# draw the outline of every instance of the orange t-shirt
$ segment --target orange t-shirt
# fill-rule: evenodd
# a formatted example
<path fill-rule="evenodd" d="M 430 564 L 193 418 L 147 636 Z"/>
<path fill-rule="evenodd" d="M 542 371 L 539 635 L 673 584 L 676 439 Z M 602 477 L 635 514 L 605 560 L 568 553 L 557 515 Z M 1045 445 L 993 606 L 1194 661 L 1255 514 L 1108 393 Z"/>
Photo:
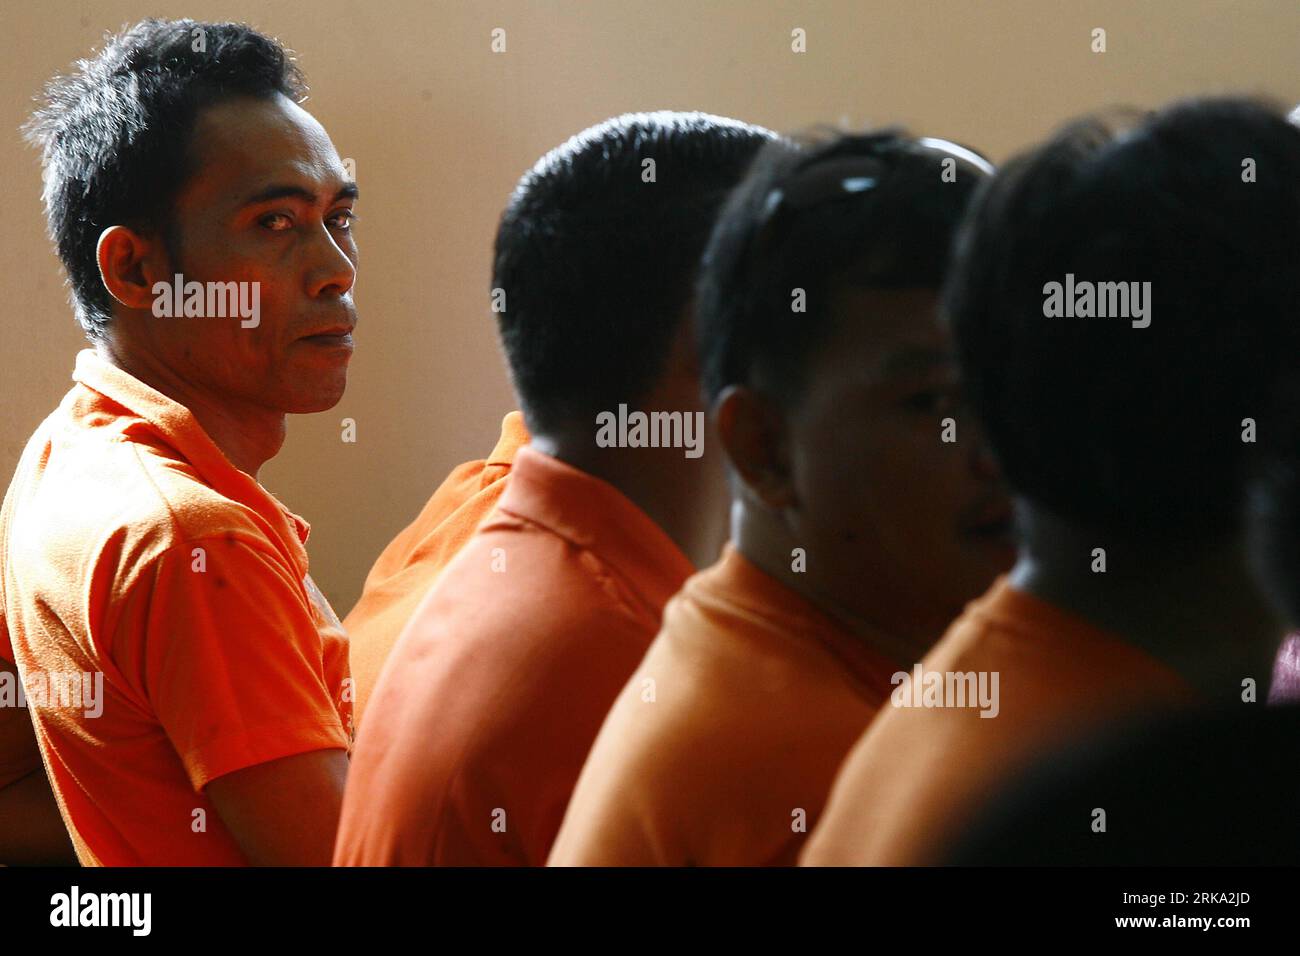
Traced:
<path fill-rule="evenodd" d="M 468 540 L 499 499 L 516 452 L 531 440 L 521 414 L 516 411 L 505 415 L 497 445 L 487 460 L 464 463 L 451 472 L 415 519 L 385 548 L 367 577 L 361 597 L 343 622 L 350 639 L 351 670 L 354 683 L 353 713 L 358 726 L 385 661 L 403 630 L 439 573 Z"/>
<path fill-rule="evenodd" d="M 247 862 L 203 790 L 213 778 L 254 765 L 314 750 L 349 748 L 351 721 L 346 634 L 307 572 L 307 525 L 225 457 L 187 409 L 86 350 L 77 355 L 74 387 L 28 442 L 0 512 L 0 632 L 7 633 L 46 771 L 81 863 L 109 865 L 221 865 Z"/>
<path fill-rule="evenodd" d="M 719 563 L 693 577 L 665 611 L 663 628 L 606 719 L 580 777 L 549 860 L 551 865 L 685 866 L 793 865 L 807 833 L 820 814 L 839 764 L 889 694 L 897 664 L 869 648 L 865 639 L 847 632 L 816 607 L 728 546 Z"/>
<path fill-rule="evenodd" d="M 802 865 L 926 865 L 942 862 L 945 850 L 979 809 L 1032 758 L 1120 717 L 1183 707 L 1195 703 L 1196 693 L 1177 673 L 1140 649 L 1066 611 L 1019 590 L 1003 577 L 982 597 L 971 603 L 920 665 L 923 679 L 903 681 L 847 758 L 835 782 L 825 813 L 799 860 Z M 992 674 L 999 676 L 993 707 L 975 707 L 972 683 L 963 688 L 969 706 L 925 706 L 932 675 L 967 674 L 986 675 L 986 689 L 993 691 Z"/>
<path fill-rule="evenodd" d="M 508 485 L 494 513 L 441 574 L 394 649 L 375 689 L 353 756 L 335 854 L 335 865 L 543 865 L 583 762 L 606 713 L 658 630 L 664 605 L 693 571 L 688 559 L 662 529 L 613 486 L 527 446 L 519 450 Z"/>

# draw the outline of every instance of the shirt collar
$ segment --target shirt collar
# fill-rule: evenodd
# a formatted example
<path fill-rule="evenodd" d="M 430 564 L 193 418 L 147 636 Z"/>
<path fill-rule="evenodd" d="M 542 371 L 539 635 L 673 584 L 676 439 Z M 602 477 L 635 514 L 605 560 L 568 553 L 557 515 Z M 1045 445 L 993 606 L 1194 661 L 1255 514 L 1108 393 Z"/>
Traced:
<path fill-rule="evenodd" d="M 897 662 L 873 648 L 868 635 L 851 632 L 806 597 L 763 570 L 743 555 L 732 543 L 728 543 L 719 562 L 708 571 L 710 587 L 722 593 L 726 600 L 752 613 L 794 639 L 815 641 L 836 659 L 855 683 L 867 689 L 870 697 L 887 697 L 892 689 L 891 676 L 902 669 Z"/>
<path fill-rule="evenodd" d="M 656 615 L 662 612 L 663 607 L 694 571 L 694 566 L 673 540 L 650 517 L 613 485 L 526 445 L 516 453 L 509 484 L 497 506 L 499 510 L 535 522 L 579 547 L 590 550 L 617 570 Z"/>
<path fill-rule="evenodd" d="M 93 349 L 84 349 L 77 354 L 73 380 L 100 399 L 106 399 L 152 426 L 157 435 L 194 469 L 205 483 L 224 496 L 253 509 L 275 529 L 288 555 L 302 574 L 307 575 L 308 565 L 305 543 L 310 533 L 310 525 L 286 507 L 251 476 L 235 467 L 208 435 L 189 409 L 100 357 Z M 94 411 L 103 414 L 102 401 L 96 400 Z"/>
<path fill-rule="evenodd" d="M 1035 641 L 1051 641 L 1054 652 L 1060 654 L 1074 653 L 1070 648 L 1093 645 L 1108 648 L 1112 661 L 1126 661 L 1130 673 L 1143 668 L 1156 694 L 1155 682 L 1162 680 L 1177 693 L 1196 694 L 1191 684 L 1171 666 L 1120 635 L 1097 626 L 1087 619 L 1014 586 L 1007 574 L 1000 575 L 987 592 L 968 605 L 963 617 L 980 616 L 1002 630 Z"/>
<path fill-rule="evenodd" d="M 485 462 L 485 466 L 511 466 L 519 449 L 532 440 L 520 411 L 512 411 L 503 418 L 500 436 L 498 442 Z"/>

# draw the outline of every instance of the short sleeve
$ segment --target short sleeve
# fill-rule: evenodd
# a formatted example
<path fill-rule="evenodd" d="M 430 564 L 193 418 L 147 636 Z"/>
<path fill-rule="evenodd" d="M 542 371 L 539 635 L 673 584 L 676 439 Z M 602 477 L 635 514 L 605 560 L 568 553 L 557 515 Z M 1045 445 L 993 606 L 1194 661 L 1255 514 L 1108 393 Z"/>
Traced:
<path fill-rule="evenodd" d="M 114 634 L 114 658 L 124 675 L 136 675 L 142 686 L 135 688 L 155 714 L 179 756 L 196 791 L 216 777 L 273 760 L 322 749 L 347 749 L 348 742 L 335 701 L 345 690 L 331 685 L 322 636 L 316 627 L 304 587 L 282 556 L 232 535 L 176 545 L 155 560 L 151 570 L 135 583 L 132 602 L 145 613 L 124 615 L 124 622 L 135 620 L 126 633 Z"/>

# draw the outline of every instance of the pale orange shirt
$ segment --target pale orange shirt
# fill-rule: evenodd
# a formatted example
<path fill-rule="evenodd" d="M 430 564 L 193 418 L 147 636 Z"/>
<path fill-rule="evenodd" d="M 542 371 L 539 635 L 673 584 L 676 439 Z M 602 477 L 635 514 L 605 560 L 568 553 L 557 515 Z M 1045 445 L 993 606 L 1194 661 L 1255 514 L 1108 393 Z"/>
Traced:
<path fill-rule="evenodd" d="M 499 441 L 487 459 L 465 463 L 453 470 L 434 493 L 416 519 L 392 540 L 376 561 L 365 582 L 362 595 L 343 623 L 350 640 L 351 671 L 354 683 L 354 715 L 358 726 L 383 666 L 396 641 L 442 569 L 463 546 L 500 498 L 516 452 L 531 440 L 521 414 L 515 410 L 504 417 Z"/>
<path fill-rule="evenodd" d="M 80 860 L 87 865 L 227 865 L 247 862 L 203 790 L 211 780 L 234 771 L 300 753 L 350 747 L 351 713 L 346 634 L 308 574 L 307 525 L 225 457 L 187 409 L 86 350 L 78 355 L 72 390 L 35 433 L 24 452 L 0 512 L 0 622 L 20 674 L 40 754 Z M 0 767 L 13 767 L 8 755 L 0 755 Z"/>
<path fill-rule="evenodd" d="M 443 572 L 402 635 L 382 673 L 359 734 L 346 790 L 335 865 L 543 865 L 583 762 L 607 712 L 659 628 L 663 607 L 693 570 L 688 559 L 662 529 L 615 487 L 530 447 L 520 449 L 499 506 Z"/>
<path fill-rule="evenodd" d="M 851 752 L 836 780 L 825 812 L 799 861 L 803 865 L 925 865 L 943 862 L 943 854 L 974 815 L 1032 760 L 1113 719 L 1182 707 L 1197 700 L 1192 688 L 1174 671 L 1141 650 L 1074 615 L 1015 588 L 1003 577 L 982 597 L 972 603 L 921 663 L 922 681 L 901 682 L 882 711 Z M 996 716 L 980 716 L 992 708 L 924 705 L 928 674 L 998 674 Z M 1089 825 L 1085 807 L 1080 826 Z"/>
<path fill-rule="evenodd" d="M 815 606 L 728 546 L 719 563 L 693 577 L 666 609 L 663 628 L 606 719 L 580 777 L 548 863 L 552 865 L 686 866 L 793 865 L 807 834 L 819 816 L 840 763 L 892 689 L 890 679 L 900 666 L 870 649 L 865 640 L 846 631 Z"/>

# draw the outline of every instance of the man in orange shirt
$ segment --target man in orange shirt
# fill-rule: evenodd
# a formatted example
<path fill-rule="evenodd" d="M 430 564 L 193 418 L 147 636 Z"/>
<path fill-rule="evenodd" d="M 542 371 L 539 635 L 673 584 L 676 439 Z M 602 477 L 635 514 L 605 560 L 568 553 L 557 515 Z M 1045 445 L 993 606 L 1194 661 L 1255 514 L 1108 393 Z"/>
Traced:
<path fill-rule="evenodd" d="M 367 577 L 361 597 L 342 623 L 349 639 L 354 695 L 352 707 L 357 727 L 384 664 L 400 634 L 441 570 L 469 539 L 498 502 L 517 451 L 530 440 L 522 415 L 515 410 L 504 417 L 499 442 L 486 460 L 467 462 L 454 469 L 438 488 L 417 517 L 383 551 Z"/>
<path fill-rule="evenodd" d="M 1278 692 L 1277 680 L 1290 680 L 1291 671 L 1276 666 L 1267 708 L 1260 706 L 1259 688 L 1242 687 L 1242 698 L 1219 707 L 1157 717 L 1138 728 L 1130 724 L 1108 729 L 1064 754 L 1054 752 L 1019 775 L 976 815 L 946 859 L 956 865 L 1259 866 L 1293 866 L 1300 862 L 1300 776 L 1295 771 L 1295 745 L 1300 736 L 1300 707 Z M 1282 426 L 1272 457 L 1252 481 L 1251 543 L 1267 591 L 1290 627 L 1300 625 L 1300 396 L 1300 376 L 1292 372 L 1279 390 L 1275 426 Z M 1295 633 L 1289 635 L 1279 662 L 1297 646 Z"/>
<path fill-rule="evenodd" d="M 937 315 L 938 293 L 961 212 L 991 167 L 976 154 L 947 142 L 885 132 L 767 146 L 721 215 L 702 266 L 697 314 L 705 382 L 733 475 L 732 543 L 719 563 L 692 578 L 667 609 L 663 628 L 606 719 L 580 778 L 549 861 L 555 865 L 791 865 L 821 809 L 841 759 L 891 692 L 891 676 L 926 651 L 963 607 L 1011 565 L 1010 507 L 972 421 L 961 411 L 952 350 Z M 804 293 L 802 314 L 791 315 L 791 289 Z"/>
<path fill-rule="evenodd" d="M 392 652 L 369 704 L 349 779 L 335 858 L 336 864 L 543 864 L 577 776 L 603 717 L 659 627 L 663 606 L 697 565 L 715 560 L 726 520 L 724 471 L 704 429 L 698 370 L 688 314 L 694 271 L 718 207 L 770 132 L 705 114 L 654 113 L 626 115 L 591 128 L 544 156 L 521 181 L 505 212 L 497 235 L 493 299 L 511 375 L 533 442 L 518 453 L 498 507 L 439 577 Z"/>
<path fill-rule="evenodd" d="M 1147 117 L 1081 120 L 1003 168 L 974 204 L 945 296 L 965 382 L 1016 498 L 1021 547 L 1016 567 L 963 615 L 910 675 L 849 756 L 801 862 L 817 864 L 923 864 L 941 860 L 987 800 L 1034 758 L 1072 752 L 1078 735 L 1131 719 L 1219 701 L 1240 707 L 1247 678 L 1263 692 L 1284 629 L 1265 599 L 1247 558 L 1242 508 L 1257 449 L 1276 441 L 1285 421 L 1271 398 L 1281 372 L 1300 350 L 1293 315 L 1300 288 L 1300 133 L 1272 107 L 1240 99 L 1180 103 Z M 992 719 L 958 699 L 970 682 L 997 679 L 999 706 Z"/>
<path fill-rule="evenodd" d="M 15 824 L 11 801 L 29 806 L 43 769 L 81 863 L 110 865 L 328 863 L 342 795 L 351 730 L 346 636 L 307 572 L 307 526 L 260 485 L 255 475 L 283 444 L 286 414 L 328 410 L 342 397 L 352 348 L 356 248 L 349 229 L 356 189 L 323 128 L 297 104 L 305 90 L 300 72 L 278 43 L 241 25 L 146 20 L 109 41 L 104 50 L 52 84 L 29 132 L 44 149 L 47 214 L 91 348 L 77 357 L 73 388 L 28 442 L 0 511 L 0 655 L 17 666 L 0 673 L 0 854 L 11 859 L 47 858 L 57 847 L 36 847 Z"/>

